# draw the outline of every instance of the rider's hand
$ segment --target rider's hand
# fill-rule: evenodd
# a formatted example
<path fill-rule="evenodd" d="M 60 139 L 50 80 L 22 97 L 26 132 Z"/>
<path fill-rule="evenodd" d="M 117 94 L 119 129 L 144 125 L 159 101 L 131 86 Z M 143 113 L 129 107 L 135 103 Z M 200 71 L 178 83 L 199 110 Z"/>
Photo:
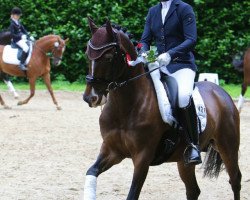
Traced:
<path fill-rule="evenodd" d="M 27 35 L 24 35 L 24 33 L 21 37 L 22 40 L 27 40 Z"/>
<path fill-rule="evenodd" d="M 168 52 L 164 53 L 158 56 L 157 60 L 159 63 L 160 67 L 165 66 L 166 66 L 170 63 L 171 59 L 171 58 Z"/>
<path fill-rule="evenodd" d="M 32 36 L 30 36 L 30 39 L 33 43 L 35 40 L 36 39 Z"/>
<path fill-rule="evenodd" d="M 128 61 L 128 64 L 131 66 L 135 66 L 140 63 L 146 63 L 147 61 L 145 57 L 141 55 L 142 56 L 136 57 L 138 58 L 134 61 Z"/>

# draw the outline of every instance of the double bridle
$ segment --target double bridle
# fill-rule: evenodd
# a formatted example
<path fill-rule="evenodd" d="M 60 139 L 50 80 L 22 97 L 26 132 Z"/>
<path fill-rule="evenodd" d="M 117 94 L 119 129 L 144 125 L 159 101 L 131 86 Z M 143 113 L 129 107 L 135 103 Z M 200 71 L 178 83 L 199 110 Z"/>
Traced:
<path fill-rule="evenodd" d="M 121 51 L 120 46 L 118 42 L 117 37 L 115 37 L 116 41 L 114 42 L 109 43 L 99 47 L 94 46 L 91 41 L 90 39 L 88 42 L 88 47 L 94 50 L 95 51 L 106 50 L 104 49 L 115 47 L 116 49 L 115 54 L 112 59 L 112 80 L 107 79 L 103 78 L 97 78 L 92 75 L 89 75 L 89 73 L 86 77 L 86 82 L 91 85 L 96 84 L 106 84 L 108 85 L 106 89 L 105 88 L 105 92 L 108 92 L 115 89 L 120 88 L 126 85 L 130 82 L 138 79 L 142 77 L 143 76 L 147 75 L 154 71 L 162 67 L 158 67 L 154 69 L 143 73 L 139 75 L 126 80 L 121 82 L 117 82 L 116 80 L 119 80 L 114 78 L 114 72 L 115 68 L 114 63 L 115 59 L 119 56 L 123 56 L 124 59 L 124 53 Z M 99 57 L 98 57 L 99 59 L 102 55 Z M 93 59 L 91 60 L 96 60 L 94 59 Z"/>
<path fill-rule="evenodd" d="M 115 47 L 115 52 L 113 58 L 112 56 L 111 65 L 111 70 L 112 72 L 111 77 L 110 79 L 102 78 L 97 78 L 92 75 L 88 74 L 86 77 L 86 82 L 89 84 L 106 84 L 108 85 L 106 89 L 105 88 L 105 92 L 110 92 L 108 91 L 113 90 L 116 88 L 117 84 L 116 80 L 117 80 L 121 77 L 115 77 L 115 71 L 117 70 L 115 64 L 116 59 L 119 58 L 119 57 L 124 59 L 124 54 L 121 50 L 120 46 L 118 42 L 117 37 L 115 37 L 115 42 L 112 42 L 98 47 L 92 44 L 91 40 L 88 41 L 88 48 L 89 48 L 95 51 L 99 51 L 103 50 L 112 49 L 112 47 Z M 97 58 L 93 59 L 92 60 L 95 60 L 101 57 L 102 55 Z M 89 59 L 91 60 L 90 58 Z"/>
<path fill-rule="evenodd" d="M 48 57 L 51 59 L 56 59 L 61 61 L 62 60 L 62 56 L 58 57 L 59 56 L 54 56 L 54 53 L 55 51 L 58 47 L 53 46 L 55 47 L 52 49 L 52 51 L 47 52 L 45 51 L 36 44 L 36 41 L 34 44 L 34 47 L 38 48 L 38 49 Z"/>

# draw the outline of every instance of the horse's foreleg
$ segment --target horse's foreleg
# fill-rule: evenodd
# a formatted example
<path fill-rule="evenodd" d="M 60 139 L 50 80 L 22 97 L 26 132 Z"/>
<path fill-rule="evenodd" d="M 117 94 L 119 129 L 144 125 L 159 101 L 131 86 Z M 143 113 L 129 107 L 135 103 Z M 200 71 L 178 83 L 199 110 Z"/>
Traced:
<path fill-rule="evenodd" d="M 134 165 L 134 171 L 133 178 L 129 193 L 127 199 L 128 200 L 136 200 L 138 199 L 143 185 L 147 175 L 149 169 L 150 161 L 150 156 L 147 155 L 149 154 L 143 153 L 139 154 L 141 155 L 137 155 L 135 159 L 133 159 Z"/>
<path fill-rule="evenodd" d="M 58 110 L 61 110 L 61 107 L 59 106 L 57 101 L 54 95 L 54 94 L 51 84 L 50 74 L 48 73 L 44 75 L 43 74 L 43 79 L 46 86 L 52 98 L 53 102 L 56 106 Z"/>
<path fill-rule="evenodd" d="M 241 87 L 241 94 L 238 100 L 237 108 L 240 113 L 242 109 L 243 107 L 244 101 L 244 99 L 245 101 L 244 96 L 247 90 L 247 83 L 243 83 Z"/>
<path fill-rule="evenodd" d="M 200 190 L 198 185 L 197 182 L 195 174 L 195 167 L 194 165 L 186 166 L 183 161 L 181 161 L 177 163 L 178 165 L 178 170 L 181 178 L 184 183 L 186 188 L 186 192 L 187 200 L 197 200 L 200 194 Z"/>
<path fill-rule="evenodd" d="M 104 154 L 103 147 L 96 161 L 88 170 L 86 174 L 85 184 L 84 189 L 84 200 L 95 200 L 96 198 L 96 194 L 97 178 L 101 173 L 107 170 L 113 166 L 113 165 L 117 164 L 123 160 L 124 159 L 113 152 L 105 152 Z"/>
<path fill-rule="evenodd" d="M 29 79 L 30 89 L 30 96 L 26 99 L 22 101 L 19 101 L 17 105 L 20 105 L 27 104 L 31 98 L 35 95 L 35 86 L 36 78 L 33 78 L 33 77 Z"/>
<path fill-rule="evenodd" d="M 5 108 L 3 109 L 11 109 L 11 107 L 7 106 L 3 100 L 0 94 L 0 101 L 1 105 Z"/>

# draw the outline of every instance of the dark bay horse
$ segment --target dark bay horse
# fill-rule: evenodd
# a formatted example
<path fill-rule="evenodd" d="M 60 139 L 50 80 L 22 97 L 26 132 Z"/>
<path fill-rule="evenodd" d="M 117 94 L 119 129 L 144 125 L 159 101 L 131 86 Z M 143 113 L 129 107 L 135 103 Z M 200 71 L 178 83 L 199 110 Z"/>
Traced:
<path fill-rule="evenodd" d="M 250 84 L 250 48 L 249 48 L 245 51 L 242 63 L 238 64 L 240 65 L 235 66 L 236 64 L 233 63 L 235 67 L 237 69 L 240 71 L 244 72 L 243 73 L 244 78 L 243 81 L 241 88 L 241 94 L 239 98 L 237 107 L 240 113 L 243 106 L 244 100 L 244 96 L 247 90 L 247 88 Z"/>
<path fill-rule="evenodd" d="M 96 199 L 96 195 L 97 177 L 102 173 L 121 161 L 126 158 L 131 158 L 134 166 L 134 172 L 132 181 L 127 199 L 132 200 L 138 199 L 150 166 L 155 164 L 154 161 L 158 155 L 159 145 L 164 136 L 171 137 L 173 130 L 169 125 L 163 122 L 159 110 L 155 92 L 151 80 L 144 76 L 121 87 L 115 88 L 117 86 L 114 82 L 121 82 L 137 76 L 144 73 L 144 67 L 139 64 L 135 67 L 128 66 L 124 55 L 128 53 L 133 61 L 137 56 L 134 46 L 126 34 L 113 28 L 108 20 L 104 26 L 98 28 L 90 18 L 89 24 L 92 36 L 88 43 L 87 50 L 87 55 L 90 61 L 89 69 L 89 73 L 86 78 L 87 84 L 83 97 L 90 107 L 96 107 L 105 104 L 99 119 L 100 129 L 103 141 L 99 154 L 95 163 L 88 169 L 85 180 L 84 195 L 85 200 Z M 238 153 L 240 141 L 240 131 L 239 127 L 240 123 L 239 114 L 230 96 L 220 87 L 215 84 L 208 82 L 201 82 L 197 84 L 205 103 L 207 110 L 207 125 L 205 130 L 200 137 L 200 146 L 202 151 L 207 151 L 207 160 L 205 168 L 205 174 L 211 177 L 219 175 L 223 162 L 229 175 L 231 186 L 235 200 L 240 200 L 241 178 L 241 173 L 238 164 Z M 183 159 L 183 153 L 186 145 L 184 137 L 180 137 L 180 140 L 173 154 L 168 158 L 161 162 L 177 162 L 177 164 L 180 176 L 186 187 L 186 196 L 188 200 L 197 200 L 200 194 L 200 190 L 195 175 L 195 166 L 191 165 L 185 166 Z"/>
<path fill-rule="evenodd" d="M 52 56 L 53 64 L 57 66 L 61 63 L 62 57 L 65 50 L 68 39 L 64 40 L 59 36 L 55 35 L 49 35 L 41 38 L 35 42 L 33 50 L 31 59 L 27 66 L 28 70 L 26 73 L 20 70 L 18 66 L 7 64 L 3 62 L 2 57 L 4 46 L 0 46 L 0 71 L 9 74 L 13 76 L 17 76 L 26 77 L 29 79 L 30 89 L 30 95 L 27 99 L 18 102 L 18 106 L 19 105 L 27 104 L 30 99 L 34 96 L 35 92 L 35 83 L 37 78 L 42 76 L 45 83 L 54 103 L 59 111 L 62 108 L 58 104 L 56 100 L 51 86 L 50 73 L 51 67 L 50 62 L 50 58 L 49 54 L 53 55 Z M 0 102 L 4 107 L 8 107 L 3 100 L 0 95 Z"/>

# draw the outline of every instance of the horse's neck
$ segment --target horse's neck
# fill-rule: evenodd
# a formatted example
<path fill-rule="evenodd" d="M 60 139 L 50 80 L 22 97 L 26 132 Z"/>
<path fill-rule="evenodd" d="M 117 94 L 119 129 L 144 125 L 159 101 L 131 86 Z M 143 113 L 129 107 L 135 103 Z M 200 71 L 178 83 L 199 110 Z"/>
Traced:
<path fill-rule="evenodd" d="M 132 107 L 139 102 L 141 102 L 145 101 L 145 98 L 151 95 L 152 91 L 152 86 L 150 82 L 146 76 L 143 76 L 138 79 L 134 80 L 130 82 L 126 85 L 119 88 L 112 92 L 110 92 L 109 97 L 110 103 L 113 105 L 117 105 L 120 109 L 122 108 L 127 109 L 127 108 L 132 106 Z M 139 69 L 132 70 L 134 71 L 128 75 L 126 81 L 130 78 L 132 78 L 144 73 L 144 71 L 142 67 L 137 68 Z"/>
<path fill-rule="evenodd" d="M 51 38 L 44 38 L 40 39 L 37 43 L 37 47 L 38 45 L 40 49 L 41 48 L 43 51 L 48 52 L 52 51 L 52 50 L 54 47 L 54 42 L 57 40 L 53 37 L 49 37 Z"/>

